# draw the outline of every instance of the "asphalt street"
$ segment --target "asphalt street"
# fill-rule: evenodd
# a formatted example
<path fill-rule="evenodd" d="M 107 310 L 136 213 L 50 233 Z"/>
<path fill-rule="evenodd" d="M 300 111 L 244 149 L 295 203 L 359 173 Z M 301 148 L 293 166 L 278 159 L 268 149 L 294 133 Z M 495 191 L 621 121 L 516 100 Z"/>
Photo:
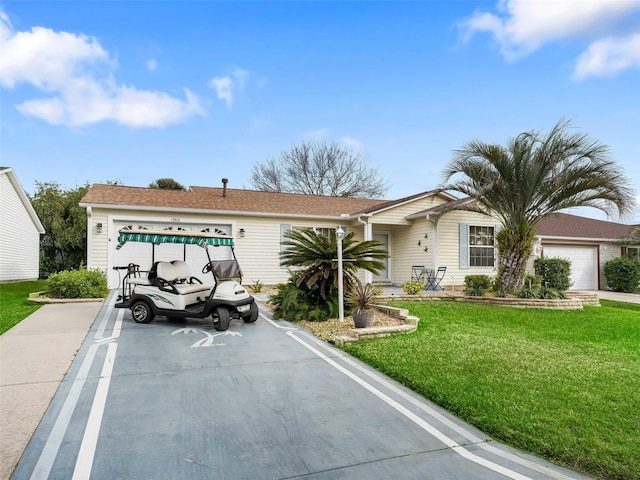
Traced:
<path fill-rule="evenodd" d="M 113 295 L 107 299 L 16 468 L 11 479 L 309 479 L 581 479 L 585 477 L 497 443 L 431 403 L 292 324 L 272 319 L 264 307 L 255 325 L 233 320 L 229 331 L 217 332 L 209 320 L 172 321 L 158 316 L 151 324 L 135 324 L 129 311 L 115 309 Z"/>

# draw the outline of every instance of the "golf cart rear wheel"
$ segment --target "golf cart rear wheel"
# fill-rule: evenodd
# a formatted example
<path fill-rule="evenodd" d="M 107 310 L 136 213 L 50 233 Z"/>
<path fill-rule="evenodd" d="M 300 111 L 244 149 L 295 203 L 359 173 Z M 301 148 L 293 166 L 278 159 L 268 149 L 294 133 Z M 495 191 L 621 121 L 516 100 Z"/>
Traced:
<path fill-rule="evenodd" d="M 257 304 L 255 302 L 251 304 L 250 309 L 250 315 L 243 317 L 244 322 L 247 323 L 252 323 L 256 321 L 258 317 L 259 311 Z"/>
<path fill-rule="evenodd" d="M 140 323 L 150 323 L 153 319 L 155 315 L 147 303 L 142 301 L 137 301 L 139 302 L 135 302 L 131 309 L 132 315 L 135 322 Z"/>
<path fill-rule="evenodd" d="M 214 311 L 214 326 L 217 331 L 225 331 L 229 328 L 231 319 L 230 314 L 228 309 L 224 307 L 217 307 Z"/>

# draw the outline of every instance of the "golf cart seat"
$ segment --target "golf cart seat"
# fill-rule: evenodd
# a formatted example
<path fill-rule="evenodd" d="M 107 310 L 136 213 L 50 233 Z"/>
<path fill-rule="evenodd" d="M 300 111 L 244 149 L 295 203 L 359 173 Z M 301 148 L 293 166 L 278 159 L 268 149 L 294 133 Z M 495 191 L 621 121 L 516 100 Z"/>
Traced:
<path fill-rule="evenodd" d="M 156 285 L 162 290 L 183 295 L 206 292 L 207 296 L 212 287 L 201 283 L 200 280 L 190 275 L 188 265 L 183 261 L 176 261 L 170 262 L 158 262 L 156 273 L 157 271 Z"/>

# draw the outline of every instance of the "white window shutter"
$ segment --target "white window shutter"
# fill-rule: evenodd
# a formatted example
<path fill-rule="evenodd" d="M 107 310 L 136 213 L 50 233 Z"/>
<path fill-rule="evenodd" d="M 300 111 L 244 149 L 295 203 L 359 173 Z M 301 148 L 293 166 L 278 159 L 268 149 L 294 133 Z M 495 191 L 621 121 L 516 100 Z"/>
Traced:
<path fill-rule="evenodd" d="M 459 259 L 460 263 L 459 265 L 460 269 L 469 269 L 469 231 L 468 224 L 460 223 L 459 226 Z"/>
<path fill-rule="evenodd" d="M 291 230 L 291 224 L 281 224 L 280 227 L 280 237 L 281 247 L 281 251 L 284 250 L 284 246 L 282 246 L 282 242 L 287 239 L 284 234 Z"/>

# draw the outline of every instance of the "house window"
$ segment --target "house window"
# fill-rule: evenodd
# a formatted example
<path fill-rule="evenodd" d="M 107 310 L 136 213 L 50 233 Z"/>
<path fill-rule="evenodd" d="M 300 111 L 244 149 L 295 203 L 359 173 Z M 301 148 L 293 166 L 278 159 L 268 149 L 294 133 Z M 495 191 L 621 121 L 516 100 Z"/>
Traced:
<path fill-rule="evenodd" d="M 332 235 L 335 235 L 335 228 L 319 227 L 311 227 L 293 226 L 292 229 L 295 230 L 312 230 L 316 233 L 322 236 L 329 237 Z"/>
<path fill-rule="evenodd" d="M 626 256 L 633 259 L 640 260 L 640 247 L 626 247 Z"/>
<path fill-rule="evenodd" d="M 494 227 L 480 226 L 469 226 L 469 265 L 472 267 L 493 267 L 495 263 L 495 244 Z"/>

